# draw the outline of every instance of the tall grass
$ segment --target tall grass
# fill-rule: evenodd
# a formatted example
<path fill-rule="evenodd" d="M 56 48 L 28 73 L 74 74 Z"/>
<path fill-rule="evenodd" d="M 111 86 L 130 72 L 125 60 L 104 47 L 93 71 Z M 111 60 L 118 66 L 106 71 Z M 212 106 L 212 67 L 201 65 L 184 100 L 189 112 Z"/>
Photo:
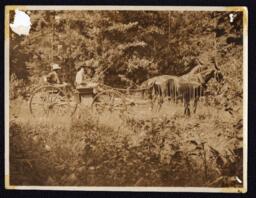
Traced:
<path fill-rule="evenodd" d="M 10 160 L 11 184 L 18 185 L 64 185 L 91 186 L 189 186 L 213 186 L 217 187 L 230 186 L 240 186 L 235 177 L 242 179 L 242 162 L 241 145 L 242 139 L 237 138 L 243 131 L 232 126 L 237 122 L 237 118 L 227 115 L 214 108 L 201 106 L 197 113 L 190 118 L 183 116 L 183 107 L 166 103 L 160 112 L 153 112 L 146 108 L 136 112 L 134 108 L 123 114 L 106 112 L 99 115 L 92 112 L 87 106 L 80 106 L 76 114 L 71 117 L 67 115 L 43 117 L 31 116 L 28 112 L 27 103 L 20 101 L 12 101 L 10 115 Z"/>

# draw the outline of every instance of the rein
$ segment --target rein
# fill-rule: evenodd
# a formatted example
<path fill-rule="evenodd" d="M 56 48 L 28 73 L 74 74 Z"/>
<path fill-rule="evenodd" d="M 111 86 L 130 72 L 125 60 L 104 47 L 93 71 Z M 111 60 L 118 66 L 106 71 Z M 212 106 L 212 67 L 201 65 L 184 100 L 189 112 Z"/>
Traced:
<path fill-rule="evenodd" d="M 128 92 L 126 91 L 133 92 L 140 92 L 145 91 L 151 89 L 154 85 L 153 83 L 150 87 L 144 88 L 135 89 L 133 88 L 134 89 L 126 88 L 121 88 L 113 87 L 108 85 L 102 84 L 100 84 L 100 87 L 107 89 L 112 89 L 116 91 L 123 92 Z"/>

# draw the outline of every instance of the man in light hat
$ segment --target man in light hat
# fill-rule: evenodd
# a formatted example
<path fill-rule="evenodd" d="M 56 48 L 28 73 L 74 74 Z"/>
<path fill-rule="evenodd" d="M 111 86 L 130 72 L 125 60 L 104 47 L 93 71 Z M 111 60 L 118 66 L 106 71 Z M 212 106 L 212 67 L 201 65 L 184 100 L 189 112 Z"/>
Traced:
<path fill-rule="evenodd" d="M 52 66 L 52 70 L 46 77 L 47 82 L 51 84 L 61 84 L 61 82 L 59 78 L 59 73 L 61 69 L 61 67 L 57 64 L 54 63 L 50 66 Z"/>
<path fill-rule="evenodd" d="M 51 84 L 52 84 L 57 87 L 59 88 L 63 88 L 64 92 L 66 93 L 68 97 L 71 97 L 72 93 L 71 86 L 69 83 L 63 82 L 61 81 L 59 77 L 61 69 L 61 68 L 58 64 L 54 63 L 50 66 L 52 67 L 51 71 L 52 70 L 46 77 L 46 81 Z"/>

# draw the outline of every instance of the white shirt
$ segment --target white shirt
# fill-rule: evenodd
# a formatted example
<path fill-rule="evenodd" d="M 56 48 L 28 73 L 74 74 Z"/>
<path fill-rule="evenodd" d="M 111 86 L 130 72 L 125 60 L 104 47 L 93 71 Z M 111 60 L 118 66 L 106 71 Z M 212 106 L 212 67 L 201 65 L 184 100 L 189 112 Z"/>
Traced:
<path fill-rule="evenodd" d="M 84 70 L 82 69 L 77 72 L 75 81 L 76 85 L 79 85 L 83 83 L 84 79 Z"/>

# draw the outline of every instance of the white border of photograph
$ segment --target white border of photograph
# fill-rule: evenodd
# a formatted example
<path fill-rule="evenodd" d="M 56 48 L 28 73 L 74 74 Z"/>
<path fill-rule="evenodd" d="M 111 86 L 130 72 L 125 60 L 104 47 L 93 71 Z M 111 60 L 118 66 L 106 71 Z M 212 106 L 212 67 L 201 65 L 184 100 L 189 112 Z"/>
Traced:
<path fill-rule="evenodd" d="M 248 121 L 247 117 L 248 95 L 248 11 L 247 7 L 236 7 L 232 6 L 228 7 L 219 7 L 189 6 L 83 6 L 85 5 L 77 6 L 53 6 L 55 5 L 47 6 L 35 6 L 13 5 L 7 5 L 5 8 L 5 75 L 5 189 L 26 190 L 56 190 L 79 191 L 131 191 L 154 192 L 211 192 L 234 193 L 234 192 L 243 193 L 247 192 L 247 167 L 248 149 L 247 145 L 248 141 L 248 127 L 247 129 Z M 16 9 L 25 11 L 32 10 L 132 10 L 167 11 L 239 11 L 243 12 L 243 183 L 243 188 L 237 188 L 233 187 L 225 188 L 193 187 L 114 187 L 106 187 L 102 186 L 94 187 L 56 186 L 18 186 L 10 185 L 9 154 L 9 23 L 10 25 L 9 16 L 9 12 Z"/>

